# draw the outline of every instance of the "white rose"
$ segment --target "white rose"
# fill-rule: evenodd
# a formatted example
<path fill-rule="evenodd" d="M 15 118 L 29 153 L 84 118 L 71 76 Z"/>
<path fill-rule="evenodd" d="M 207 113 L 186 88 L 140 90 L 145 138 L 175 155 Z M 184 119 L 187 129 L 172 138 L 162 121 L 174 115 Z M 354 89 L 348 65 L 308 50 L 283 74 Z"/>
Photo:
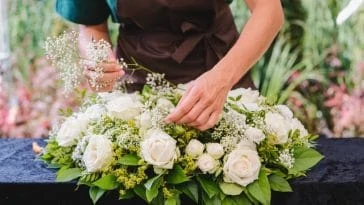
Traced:
<path fill-rule="evenodd" d="M 257 103 L 259 98 L 259 93 L 257 90 L 253 90 L 250 88 L 247 89 L 243 88 L 240 88 L 232 90 L 228 93 L 229 98 L 230 97 L 236 98 L 241 95 L 241 99 L 237 102 L 244 103 Z"/>
<path fill-rule="evenodd" d="M 259 128 L 250 127 L 246 129 L 245 134 L 249 140 L 258 144 L 263 140 L 264 140 L 265 136 L 262 130 L 258 129 Z"/>
<path fill-rule="evenodd" d="M 247 139 L 241 139 L 237 145 L 236 148 L 239 149 L 249 149 L 255 151 L 256 151 L 256 144 L 251 141 L 250 141 Z"/>
<path fill-rule="evenodd" d="M 308 134 L 308 132 L 303 125 L 297 118 L 293 118 L 291 122 L 291 129 L 293 130 L 297 130 L 297 128 L 300 132 L 300 136 L 307 136 Z"/>
<path fill-rule="evenodd" d="M 106 107 L 110 115 L 124 120 L 129 120 L 134 118 L 139 115 L 141 111 L 142 105 L 132 94 L 128 94 L 114 99 L 108 102 L 107 101 Z"/>
<path fill-rule="evenodd" d="M 272 132 L 276 137 L 275 141 L 272 143 L 277 144 L 281 144 L 286 143 L 288 139 L 288 135 L 291 128 L 291 127 L 287 122 L 285 118 L 281 115 L 277 113 L 269 112 L 265 114 L 265 123 L 267 128 L 269 132 Z"/>
<path fill-rule="evenodd" d="M 246 186 L 251 183 L 258 178 L 259 173 L 261 165 L 261 163 L 257 152 L 249 149 L 244 150 L 242 149 L 234 149 L 228 156 L 223 168 L 224 177 L 224 181 L 228 183 L 235 183 L 245 187 Z"/>
<path fill-rule="evenodd" d="M 109 166 L 112 161 L 113 157 L 113 154 L 112 143 L 106 136 L 102 135 L 93 135 L 89 136 L 89 141 L 82 158 L 88 172 L 94 172 L 99 171 Z"/>
<path fill-rule="evenodd" d="M 81 118 L 70 117 L 64 122 L 62 124 L 56 135 L 56 140 L 59 145 L 64 147 L 71 146 L 77 143 L 77 139 L 80 137 L 81 133 L 85 131 L 87 127 L 88 122 L 87 119 Z"/>
<path fill-rule="evenodd" d="M 207 173 L 212 174 L 218 169 L 219 165 L 219 161 L 215 159 L 210 155 L 206 153 L 203 153 L 199 158 L 197 162 L 197 164 L 199 168 L 203 173 Z"/>
<path fill-rule="evenodd" d="M 275 107 L 278 109 L 279 113 L 287 119 L 289 119 L 293 118 L 293 114 L 291 110 L 290 110 L 288 106 L 284 105 L 276 105 Z"/>
<path fill-rule="evenodd" d="M 206 149 L 207 153 L 215 159 L 219 159 L 223 156 L 225 152 L 224 153 L 224 149 L 222 145 L 218 143 L 207 143 L 206 145 Z"/>
<path fill-rule="evenodd" d="M 96 120 L 100 118 L 106 111 L 105 107 L 99 104 L 95 104 L 87 108 L 85 112 L 80 115 L 83 117 L 85 117 L 90 120 Z"/>
<path fill-rule="evenodd" d="M 160 98 L 157 100 L 156 107 L 157 107 L 167 111 L 169 111 L 175 108 L 174 104 L 169 100 L 165 98 Z"/>
<path fill-rule="evenodd" d="M 204 144 L 203 144 L 199 141 L 195 139 L 194 139 L 190 140 L 190 141 L 186 147 L 185 151 L 187 155 L 188 155 L 194 158 L 198 158 L 203 153 L 205 146 L 204 148 Z"/>
<path fill-rule="evenodd" d="M 174 162 L 177 158 L 179 154 L 178 146 L 177 148 L 176 144 L 176 140 L 174 139 L 166 133 L 159 130 L 155 130 L 148 133 L 145 140 L 141 142 L 141 153 L 144 160 L 150 164 L 154 165 L 155 168 L 166 169 L 172 169 Z"/>

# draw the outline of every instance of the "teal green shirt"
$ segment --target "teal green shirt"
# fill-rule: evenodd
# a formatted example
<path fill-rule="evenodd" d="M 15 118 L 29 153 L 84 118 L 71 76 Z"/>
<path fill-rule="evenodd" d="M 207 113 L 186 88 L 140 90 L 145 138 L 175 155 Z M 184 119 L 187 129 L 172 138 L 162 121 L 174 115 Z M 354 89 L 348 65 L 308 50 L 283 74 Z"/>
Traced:
<path fill-rule="evenodd" d="M 116 0 L 56 0 L 56 11 L 63 17 L 70 21 L 78 24 L 93 25 L 100 24 L 104 22 L 111 15 L 114 22 L 119 22 L 116 13 Z"/>
<path fill-rule="evenodd" d="M 56 10 L 61 16 L 70 21 L 78 24 L 93 25 L 100 24 L 104 22 L 111 15 L 114 22 L 120 22 L 116 14 L 117 7 L 117 0 L 56 0 Z M 228 3 L 230 3 L 234 0 L 227 0 Z"/>

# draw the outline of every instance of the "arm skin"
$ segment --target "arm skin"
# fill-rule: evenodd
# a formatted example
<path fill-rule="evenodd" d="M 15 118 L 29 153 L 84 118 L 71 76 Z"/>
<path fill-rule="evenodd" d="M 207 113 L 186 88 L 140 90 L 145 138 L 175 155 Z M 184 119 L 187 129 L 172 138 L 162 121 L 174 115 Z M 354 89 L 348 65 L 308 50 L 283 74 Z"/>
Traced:
<path fill-rule="evenodd" d="M 245 0 L 252 14 L 242 31 L 239 38 L 232 48 L 228 52 L 214 67 L 189 84 L 188 88 L 176 108 L 165 120 L 168 124 L 172 122 L 182 124 L 187 124 L 201 130 L 205 130 L 211 128 L 217 123 L 228 93 L 232 87 L 236 84 L 259 59 L 266 51 L 282 26 L 284 21 L 284 16 L 281 4 L 279 0 Z"/>
<path fill-rule="evenodd" d="M 111 43 L 109 35 L 107 22 L 105 21 L 104 23 L 97 25 L 79 25 L 79 34 L 80 32 L 79 45 L 81 55 L 85 56 L 85 47 L 92 39 L 99 40 L 103 39 Z M 104 74 L 101 78 L 98 79 L 98 83 L 104 83 L 108 86 L 102 88 L 98 90 L 90 86 L 94 91 L 103 92 L 112 90 L 113 86 L 117 79 L 124 75 L 124 71 L 122 69 L 117 63 L 116 56 L 111 49 L 108 62 L 100 64 L 103 68 Z M 83 72 L 89 80 L 90 76 L 95 72 L 93 67 L 89 67 Z"/>

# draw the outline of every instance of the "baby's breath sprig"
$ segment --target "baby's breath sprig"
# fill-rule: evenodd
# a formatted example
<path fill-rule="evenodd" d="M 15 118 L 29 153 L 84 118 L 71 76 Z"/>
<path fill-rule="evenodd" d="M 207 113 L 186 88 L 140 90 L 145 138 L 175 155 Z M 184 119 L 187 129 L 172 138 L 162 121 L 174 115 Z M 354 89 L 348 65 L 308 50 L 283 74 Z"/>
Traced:
<path fill-rule="evenodd" d="M 103 39 L 97 41 L 93 38 L 92 41 L 86 45 L 85 54 L 86 52 L 86 57 L 84 60 L 82 57 L 80 61 L 84 68 L 91 67 L 93 67 L 95 72 L 91 72 L 93 73 L 88 77 L 90 77 L 89 81 L 90 85 L 96 89 L 96 90 L 100 90 L 102 88 L 102 84 L 97 83 L 97 79 L 102 78 L 104 74 L 103 69 L 99 64 L 107 62 L 111 48 L 111 46 L 108 42 Z"/>
<path fill-rule="evenodd" d="M 73 31 L 71 32 L 64 32 L 61 36 L 51 38 L 51 37 L 47 38 L 45 43 L 44 48 L 46 52 L 46 57 L 50 60 L 52 65 L 59 71 L 59 76 L 64 84 L 64 89 L 67 94 L 74 90 L 80 83 L 80 78 L 82 74 L 82 66 L 80 62 L 80 58 L 78 46 L 78 42 L 77 44 L 79 34 Z"/>
<path fill-rule="evenodd" d="M 101 64 L 107 62 L 110 54 L 111 47 L 110 43 L 103 39 L 99 40 L 92 39 L 86 46 L 85 52 L 85 56 L 81 56 L 78 46 L 78 40 L 80 36 L 78 32 L 72 31 L 70 32 L 65 32 L 57 37 L 50 37 L 46 40 L 45 45 L 46 57 L 50 60 L 52 65 L 59 71 L 59 78 L 63 81 L 65 93 L 69 93 L 79 86 L 83 75 L 84 69 L 90 67 L 94 68 L 89 80 L 90 86 L 98 90 L 104 85 L 97 80 L 102 78 L 104 74 Z M 163 81 L 159 80 L 158 88 L 165 87 L 175 86 L 174 84 L 164 79 L 164 77 L 148 68 L 137 63 L 135 59 L 131 58 L 132 62 L 129 64 L 125 62 L 122 57 L 117 63 L 125 70 L 131 71 L 131 75 L 125 77 L 118 83 L 116 83 L 113 89 L 116 90 L 122 88 L 124 84 L 133 84 L 132 76 L 135 71 L 142 70 L 154 76 L 152 79 L 156 79 L 163 78 Z"/>

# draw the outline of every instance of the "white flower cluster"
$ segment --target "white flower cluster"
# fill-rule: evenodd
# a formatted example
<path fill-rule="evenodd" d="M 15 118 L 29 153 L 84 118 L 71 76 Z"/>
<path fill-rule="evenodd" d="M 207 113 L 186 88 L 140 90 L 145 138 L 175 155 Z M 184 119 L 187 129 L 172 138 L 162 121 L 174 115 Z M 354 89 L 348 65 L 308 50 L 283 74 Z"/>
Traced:
<path fill-rule="evenodd" d="M 97 41 L 93 39 L 91 42 L 86 45 L 85 53 L 86 57 L 86 59 L 84 59 L 80 60 L 80 61 L 84 68 L 93 67 L 95 72 L 91 73 L 89 82 L 91 86 L 96 88 L 96 90 L 101 89 L 100 84 L 96 81 L 104 75 L 103 68 L 99 65 L 102 63 L 107 61 L 111 50 L 111 46 L 108 42 L 103 39 Z"/>
<path fill-rule="evenodd" d="M 47 58 L 49 59 L 54 67 L 58 69 L 60 78 L 63 81 L 65 93 L 71 93 L 80 84 L 85 68 L 93 67 L 96 72 L 92 72 L 89 81 L 90 85 L 98 90 L 102 85 L 96 81 L 104 75 L 103 69 L 100 64 L 107 61 L 111 51 L 111 44 L 103 39 L 99 40 L 93 40 L 86 44 L 85 52 L 85 56 L 81 56 L 79 50 L 78 41 L 80 37 L 79 33 L 73 31 L 71 32 L 65 32 L 60 36 L 47 39 L 44 46 Z M 128 67 L 122 58 L 120 64 L 124 69 Z"/>
<path fill-rule="evenodd" d="M 127 150 L 131 147 L 137 148 L 139 156 L 143 159 L 145 163 L 153 167 L 156 174 L 162 174 L 166 170 L 173 169 L 175 164 L 179 163 L 180 155 L 186 156 L 194 163 L 200 173 L 214 175 L 221 178 L 225 183 L 233 183 L 245 187 L 257 179 L 261 170 L 262 162 L 270 160 L 289 169 L 294 166 L 293 146 L 290 147 L 292 131 L 299 131 L 298 141 L 308 134 L 302 124 L 295 118 L 289 108 L 283 105 L 272 106 L 265 103 L 264 97 L 259 96 L 259 92 L 248 89 L 238 89 L 230 92 L 220 121 L 210 134 L 210 139 L 193 138 L 187 142 L 185 147 L 180 145 L 176 136 L 172 136 L 164 129 L 169 126 L 165 124 L 164 119 L 175 107 L 170 98 L 173 92 L 161 93 L 148 94 L 144 96 L 138 93 L 129 94 L 120 92 L 100 93 L 98 102 L 90 105 L 86 108 L 66 119 L 57 132 L 55 137 L 60 147 L 74 147 L 72 157 L 77 165 L 85 169 L 87 173 L 98 172 L 103 170 L 110 166 L 114 156 L 114 146 Z M 276 146 L 277 159 L 262 159 L 260 155 L 266 147 Z M 159 89 L 158 76 L 150 76 L 149 83 L 154 89 Z"/>
<path fill-rule="evenodd" d="M 217 126 L 203 132 L 185 124 L 166 123 L 165 119 L 175 109 L 178 102 L 184 94 L 188 85 L 179 85 L 175 88 L 165 79 L 163 74 L 149 73 L 144 87 L 140 92 L 130 93 L 115 90 L 111 92 L 88 96 L 79 111 L 66 118 L 60 126 L 52 130 L 52 137 L 41 158 L 49 163 L 62 166 L 61 172 L 66 172 L 68 168 L 81 168 L 80 182 L 86 184 L 107 180 L 108 184 L 116 185 L 122 199 L 127 191 L 136 190 L 136 186 L 145 187 L 145 194 L 149 202 L 154 200 L 156 195 L 164 197 L 175 193 L 182 193 L 190 180 L 197 180 L 198 189 L 203 190 L 198 192 L 201 203 L 205 204 L 204 197 L 206 190 L 200 188 L 209 185 L 203 178 L 219 184 L 218 198 L 222 198 L 226 195 L 243 195 L 249 200 L 254 199 L 254 203 L 266 203 L 267 199 L 263 196 L 253 196 L 248 185 L 255 183 L 254 189 L 262 189 L 270 186 L 260 183 L 262 179 L 280 173 L 286 179 L 304 175 L 306 170 L 295 171 L 302 161 L 299 154 L 308 151 L 314 156 L 311 162 L 316 162 L 321 156 L 311 149 L 315 136 L 310 135 L 299 120 L 294 117 L 292 112 L 286 105 L 273 105 L 255 90 L 240 88 L 229 92 Z M 46 44 L 48 56 L 60 70 L 69 89 L 77 83 L 77 75 L 71 72 L 81 72 L 83 66 L 91 66 L 96 68 L 95 76 L 90 77 L 97 89 L 96 81 L 103 73 L 100 64 L 107 60 L 111 46 L 105 41 L 93 41 L 86 50 L 87 59 L 79 60 L 77 44 L 78 33 L 68 33 L 55 39 L 50 39 Z M 149 70 L 135 62 L 130 64 L 131 73 L 138 69 Z M 128 82 L 131 78 L 125 77 L 118 86 Z M 286 185 L 283 179 L 276 183 Z M 121 64 L 126 68 L 126 64 L 121 59 Z M 168 188 L 174 187 L 173 193 Z M 92 186 L 99 186 L 97 182 Z"/>
<path fill-rule="evenodd" d="M 289 151 L 291 150 L 286 149 L 284 150 L 279 153 L 279 157 L 278 159 L 280 163 L 284 166 L 288 168 L 293 168 L 293 165 L 295 161 L 295 159 L 292 152 Z"/>
<path fill-rule="evenodd" d="M 64 89 L 66 93 L 70 93 L 76 87 L 80 84 L 80 78 L 82 75 L 82 66 L 80 62 L 78 43 L 78 33 L 74 32 L 67 33 L 65 32 L 57 38 L 47 38 L 47 41 L 45 42 L 44 49 L 45 49 L 47 58 L 52 62 L 52 66 L 58 69 L 59 74 L 60 78 L 64 83 Z"/>
<path fill-rule="evenodd" d="M 197 159 L 197 165 L 200 170 L 204 173 L 214 174 L 221 166 L 219 159 L 223 157 L 225 153 L 222 145 L 218 143 L 207 143 L 206 145 L 202 144 L 199 140 L 193 139 L 192 139 L 187 146 L 185 150 L 185 153 L 189 156 L 195 159 Z M 206 152 L 204 154 L 204 152 L 206 148 Z"/>
<path fill-rule="evenodd" d="M 163 95 L 167 93 L 171 93 L 171 86 L 169 82 L 165 80 L 165 76 L 164 74 L 154 73 L 148 73 L 146 79 L 146 84 L 148 85 L 156 92 L 160 95 Z"/>

